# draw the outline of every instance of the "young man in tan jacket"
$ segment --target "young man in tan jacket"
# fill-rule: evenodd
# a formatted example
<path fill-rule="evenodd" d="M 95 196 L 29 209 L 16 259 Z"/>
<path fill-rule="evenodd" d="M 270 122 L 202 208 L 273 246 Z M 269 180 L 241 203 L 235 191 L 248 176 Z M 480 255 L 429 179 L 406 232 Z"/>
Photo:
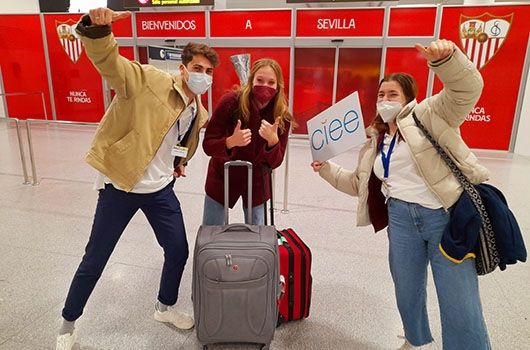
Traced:
<path fill-rule="evenodd" d="M 169 323 L 180 329 L 191 329 L 195 323 L 192 317 L 172 307 L 176 302 L 181 278 L 188 256 L 188 247 L 180 204 L 173 190 L 175 179 L 185 175 L 185 165 L 195 152 L 198 144 L 200 127 L 209 119 L 199 97 L 211 86 L 214 67 L 218 65 L 218 55 L 207 45 L 190 43 L 184 47 L 179 75 L 175 76 L 151 66 L 132 62 L 119 55 L 117 43 L 111 32 L 111 23 L 130 16 L 129 12 L 115 12 L 106 8 L 97 8 L 83 16 L 76 27 L 85 47 L 85 52 L 103 77 L 117 94 L 102 119 L 85 160 L 99 172 L 95 187 L 100 191 L 90 238 L 85 253 L 71 284 L 62 314 L 64 320 L 56 344 L 56 350 L 70 350 L 76 341 L 75 322 L 81 315 L 90 295 L 123 231 L 137 211 L 141 209 L 151 225 L 165 257 L 154 316 L 157 321 Z"/>

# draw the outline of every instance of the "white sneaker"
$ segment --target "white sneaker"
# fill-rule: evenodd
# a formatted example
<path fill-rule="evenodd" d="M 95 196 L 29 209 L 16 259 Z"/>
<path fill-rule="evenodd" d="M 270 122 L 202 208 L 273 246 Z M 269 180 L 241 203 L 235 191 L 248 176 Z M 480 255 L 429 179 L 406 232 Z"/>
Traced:
<path fill-rule="evenodd" d="M 189 315 L 185 313 L 180 312 L 173 308 L 168 308 L 167 311 L 162 312 L 155 309 L 154 319 L 160 322 L 170 323 L 179 329 L 186 330 L 191 329 L 194 325 L 194 319 Z"/>
<path fill-rule="evenodd" d="M 426 350 L 435 349 L 434 342 L 433 340 L 431 343 L 430 343 L 420 346 L 413 346 L 413 345 L 409 343 L 409 341 L 405 338 L 401 336 L 397 336 L 400 338 L 404 338 L 405 340 L 404 344 L 397 350 L 411 350 L 415 349 L 420 350 Z"/>
<path fill-rule="evenodd" d="M 75 329 L 72 334 L 67 333 L 62 335 L 58 335 L 56 345 L 56 350 L 71 350 L 73 347 L 76 341 L 77 336 L 76 331 Z"/>
<path fill-rule="evenodd" d="M 397 350 L 406 350 L 419 349 L 422 347 L 418 347 L 414 346 L 407 341 L 409 340 L 405 340 L 404 344 Z"/>

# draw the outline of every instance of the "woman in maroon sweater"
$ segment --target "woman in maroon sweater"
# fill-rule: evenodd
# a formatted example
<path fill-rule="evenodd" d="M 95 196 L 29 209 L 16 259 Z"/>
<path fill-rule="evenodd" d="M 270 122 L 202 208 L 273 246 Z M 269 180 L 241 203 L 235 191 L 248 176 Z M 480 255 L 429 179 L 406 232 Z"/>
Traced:
<path fill-rule="evenodd" d="M 283 162 L 290 127 L 293 120 L 288 108 L 284 90 L 284 83 L 281 68 L 275 60 L 267 58 L 255 61 L 247 82 L 238 92 L 229 92 L 222 97 L 207 126 L 203 143 L 204 152 L 211 157 L 209 163 L 205 189 L 206 193 L 203 216 L 203 225 L 222 225 L 224 221 L 224 162 L 231 160 L 244 160 L 253 163 L 252 223 L 258 225 L 264 223 L 264 212 L 263 203 L 270 198 L 269 177 L 263 175 L 263 166 L 277 168 Z M 243 167 L 230 168 L 229 185 L 229 206 L 231 209 L 242 196 L 245 215 L 248 207 L 247 198 L 247 169 Z"/>

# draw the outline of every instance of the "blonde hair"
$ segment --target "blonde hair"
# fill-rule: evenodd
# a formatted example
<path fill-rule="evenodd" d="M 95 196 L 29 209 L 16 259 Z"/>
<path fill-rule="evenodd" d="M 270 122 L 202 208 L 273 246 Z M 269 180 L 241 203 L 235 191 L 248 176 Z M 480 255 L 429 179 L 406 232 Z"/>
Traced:
<path fill-rule="evenodd" d="M 285 121 L 290 122 L 293 129 L 296 125 L 294 119 L 290 112 L 288 110 L 288 104 L 285 95 L 285 90 L 284 81 L 281 68 L 276 60 L 269 58 L 264 58 L 256 61 L 253 66 L 250 72 L 247 83 L 241 87 L 239 102 L 239 117 L 241 120 L 243 125 L 248 125 L 250 117 L 250 100 L 253 81 L 257 71 L 262 68 L 267 66 L 272 68 L 276 76 L 277 86 L 277 93 L 273 99 L 274 107 L 273 112 L 274 118 L 280 117 L 279 126 L 280 133 L 286 132 Z"/>

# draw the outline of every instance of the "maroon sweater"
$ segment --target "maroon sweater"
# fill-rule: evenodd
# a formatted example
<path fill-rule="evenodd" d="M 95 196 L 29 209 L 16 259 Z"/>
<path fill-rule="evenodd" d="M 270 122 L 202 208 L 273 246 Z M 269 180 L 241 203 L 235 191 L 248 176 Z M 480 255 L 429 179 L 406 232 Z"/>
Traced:
<path fill-rule="evenodd" d="M 284 157 L 288 136 L 290 124 L 286 122 L 286 128 L 284 132 L 279 134 L 279 142 L 273 147 L 269 149 L 266 140 L 261 137 L 258 132 L 262 118 L 272 124 L 276 121 L 273 112 L 273 103 L 269 103 L 264 109 L 258 110 L 251 102 L 249 125 L 242 125 L 242 128 L 248 128 L 252 131 L 251 141 L 246 147 L 235 147 L 230 150 L 226 149 L 226 138 L 232 135 L 236 124 L 235 115 L 238 108 L 238 93 L 230 92 L 222 97 L 213 113 L 212 117 L 207 126 L 203 143 L 203 147 L 206 154 L 211 157 L 209 164 L 205 187 L 206 194 L 221 204 L 224 202 L 224 162 L 231 160 L 244 160 L 253 163 L 253 170 L 252 207 L 259 205 L 270 198 L 269 184 L 270 178 L 266 176 L 264 184 L 263 165 L 267 165 L 274 169 L 281 165 Z M 247 208 L 247 167 L 236 167 L 230 169 L 229 184 L 229 208 L 233 207 L 241 195 L 243 198 L 243 204 Z"/>

